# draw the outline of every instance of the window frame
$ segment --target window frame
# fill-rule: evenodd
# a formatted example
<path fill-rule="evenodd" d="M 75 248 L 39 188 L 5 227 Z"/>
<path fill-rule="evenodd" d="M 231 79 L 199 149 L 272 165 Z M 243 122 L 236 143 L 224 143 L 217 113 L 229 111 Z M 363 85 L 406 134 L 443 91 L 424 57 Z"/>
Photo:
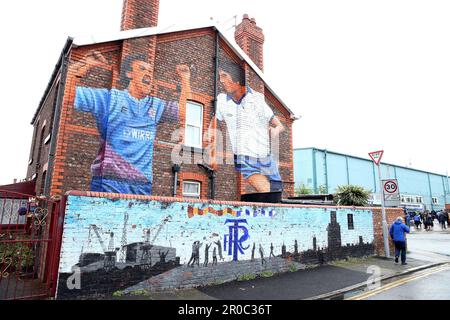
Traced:
<path fill-rule="evenodd" d="M 182 181 L 182 194 L 183 198 L 197 199 L 201 199 L 202 183 L 200 181 L 188 180 L 184 180 L 186 181 Z M 193 185 L 194 184 L 198 186 L 198 196 L 197 194 L 187 193 L 185 191 L 185 184 L 189 184 Z"/>
<path fill-rule="evenodd" d="M 186 115 L 185 122 L 184 135 L 185 137 L 184 146 L 191 148 L 196 148 L 203 149 L 203 136 L 204 116 L 204 105 L 201 103 L 196 101 L 188 100 L 186 104 Z M 200 107 L 201 109 L 200 130 L 200 139 L 199 144 L 195 145 L 191 145 L 187 144 L 186 140 L 188 124 L 187 120 L 188 106 L 190 105 L 195 105 Z"/>
<path fill-rule="evenodd" d="M 354 215 L 352 214 L 347 214 L 347 224 L 348 230 L 355 230 L 354 221 Z"/>

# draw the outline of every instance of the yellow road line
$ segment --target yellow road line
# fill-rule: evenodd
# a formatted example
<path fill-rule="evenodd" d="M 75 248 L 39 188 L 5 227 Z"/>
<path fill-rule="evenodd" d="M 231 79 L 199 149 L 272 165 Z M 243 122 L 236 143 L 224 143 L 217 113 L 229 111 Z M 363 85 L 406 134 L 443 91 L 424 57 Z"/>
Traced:
<path fill-rule="evenodd" d="M 414 275 L 407 278 L 397 280 L 384 286 L 377 289 L 372 290 L 350 298 L 344 300 L 362 300 L 381 293 L 394 288 L 415 280 L 429 276 L 436 273 L 441 272 L 450 268 L 448 264 L 431 269 L 427 270 L 426 272 Z"/>

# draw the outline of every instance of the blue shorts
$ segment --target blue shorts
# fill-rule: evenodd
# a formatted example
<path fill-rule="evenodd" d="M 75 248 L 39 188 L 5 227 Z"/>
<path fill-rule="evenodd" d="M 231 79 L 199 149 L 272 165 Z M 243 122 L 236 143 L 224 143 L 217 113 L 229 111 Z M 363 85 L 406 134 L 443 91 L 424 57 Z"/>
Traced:
<path fill-rule="evenodd" d="M 242 174 L 246 180 L 252 176 L 258 174 L 266 176 L 273 185 L 278 186 L 274 189 L 280 189 L 282 179 L 279 172 L 278 166 L 271 155 L 265 158 L 255 158 L 247 156 L 235 156 L 235 166 L 236 170 Z"/>
<path fill-rule="evenodd" d="M 113 193 L 122 194 L 145 195 L 149 196 L 152 195 L 152 183 L 149 182 L 145 183 L 138 183 L 134 182 L 109 179 L 101 177 L 92 177 L 91 186 L 91 191 L 96 192 Z"/>

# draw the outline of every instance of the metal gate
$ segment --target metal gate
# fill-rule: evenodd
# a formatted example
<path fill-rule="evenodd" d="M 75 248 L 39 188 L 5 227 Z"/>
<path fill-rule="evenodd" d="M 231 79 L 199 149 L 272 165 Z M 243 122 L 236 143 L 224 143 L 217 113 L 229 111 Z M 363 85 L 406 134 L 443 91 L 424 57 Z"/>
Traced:
<path fill-rule="evenodd" d="M 58 230 L 58 219 L 61 211 L 59 202 L 52 201 L 30 195 L 0 190 L 0 300 L 40 299 L 51 297 L 55 294 L 59 256 L 61 230 Z"/>

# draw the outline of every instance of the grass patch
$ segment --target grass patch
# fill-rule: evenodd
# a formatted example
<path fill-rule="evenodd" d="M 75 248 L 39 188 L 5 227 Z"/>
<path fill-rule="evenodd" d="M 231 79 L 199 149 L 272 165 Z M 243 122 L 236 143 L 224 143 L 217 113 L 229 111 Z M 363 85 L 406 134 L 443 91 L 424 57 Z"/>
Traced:
<path fill-rule="evenodd" d="M 248 281 L 256 279 L 256 275 L 252 274 L 245 274 L 243 275 L 238 277 L 237 281 L 241 282 L 244 281 Z"/>
<path fill-rule="evenodd" d="M 124 296 L 124 292 L 122 291 L 117 291 L 113 293 L 113 297 L 119 298 Z"/>
<path fill-rule="evenodd" d="M 145 296 L 149 294 L 150 293 L 146 290 L 137 290 L 130 293 L 133 296 Z"/>
<path fill-rule="evenodd" d="M 289 272 L 293 273 L 298 271 L 297 267 L 293 264 L 292 263 L 289 267 Z"/>
<path fill-rule="evenodd" d="M 274 276 L 276 274 L 270 271 L 263 271 L 265 272 L 261 273 L 261 277 L 265 278 L 269 278 Z"/>

